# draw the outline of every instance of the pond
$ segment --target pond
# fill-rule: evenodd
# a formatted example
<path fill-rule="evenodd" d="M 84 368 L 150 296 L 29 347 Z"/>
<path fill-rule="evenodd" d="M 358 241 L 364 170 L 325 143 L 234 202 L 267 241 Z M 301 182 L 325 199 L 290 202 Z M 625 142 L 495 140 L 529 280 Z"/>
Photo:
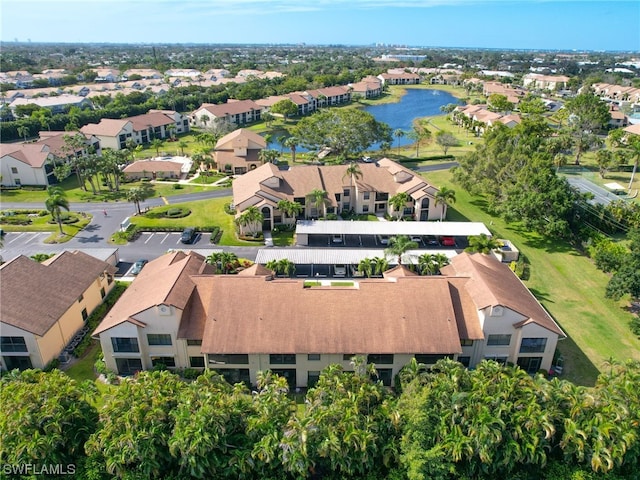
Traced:
<path fill-rule="evenodd" d="M 407 88 L 406 94 L 402 96 L 399 102 L 389 103 L 364 107 L 364 110 L 372 114 L 377 121 L 387 123 L 391 128 L 392 132 L 398 129 L 404 130 L 405 134 L 412 129 L 413 121 L 417 118 L 442 114 L 439 107 L 452 103 L 456 104 L 460 103 L 458 99 L 449 93 L 441 90 Z M 393 139 L 393 146 L 412 144 L 412 140 L 406 136 L 399 138 L 400 144 L 395 136 Z M 281 150 L 282 148 L 276 137 L 268 145 L 268 149 Z M 298 147 L 297 152 L 306 152 L 304 148 Z M 378 149 L 375 145 L 371 150 Z"/>

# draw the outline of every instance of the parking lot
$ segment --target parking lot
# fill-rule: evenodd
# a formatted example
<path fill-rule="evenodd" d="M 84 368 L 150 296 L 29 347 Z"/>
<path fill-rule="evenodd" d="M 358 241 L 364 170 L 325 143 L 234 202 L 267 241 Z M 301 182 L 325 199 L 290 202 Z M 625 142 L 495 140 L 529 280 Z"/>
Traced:
<path fill-rule="evenodd" d="M 177 246 L 181 249 L 200 248 L 206 248 L 211 245 L 210 242 L 210 233 L 202 233 L 198 232 L 193 241 L 188 244 L 181 243 L 181 232 L 142 232 L 139 237 L 135 239 L 132 243 L 146 245 L 150 247 L 157 246 L 161 246 L 169 249 Z"/>

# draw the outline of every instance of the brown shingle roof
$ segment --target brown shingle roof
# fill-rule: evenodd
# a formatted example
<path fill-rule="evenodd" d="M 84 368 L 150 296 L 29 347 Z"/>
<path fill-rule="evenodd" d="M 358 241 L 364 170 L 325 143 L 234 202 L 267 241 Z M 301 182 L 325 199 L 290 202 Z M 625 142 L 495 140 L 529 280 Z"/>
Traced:
<path fill-rule="evenodd" d="M 148 263 L 93 333 L 94 336 L 113 327 L 131 320 L 137 320 L 136 315 L 152 307 L 162 304 L 174 306 L 179 309 L 184 310 L 194 288 L 194 284 L 189 277 L 203 272 L 204 257 L 193 252 L 187 254 L 179 251 L 167 254 Z"/>
<path fill-rule="evenodd" d="M 102 118 L 98 124 L 89 124 L 84 126 L 80 129 L 82 133 L 91 135 L 102 136 L 116 136 L 124 129 L 129 120 L 127 119 L 110 119 Z"/>
<path fill-rule="evenodd" d="M 519 313 L 533 322 L 563 337 L 567 336 L 544 308 L 511 270 L 507 265 L 488 255 L 463 253 L 451 259 L 451 264 L 441 269 L 443 275 L 462 277 L 469 277 L 469 281 L 465 284 L 465 288 L 471 297 L 478 310 L 491 306 L 501 305 Z"/>
<path fill-rule="evenodd" d="M 79 251 L 72 252 L 66 251 L 41 264 L 25 256 L 19 256 L 0 267 L 1 289 L 0 318 L 3 323 L 8 324 L 40 336 L 44 335 L 101 274 L 107 272 L 114 274 L 116 269 L 109 264 Z"/>
<path fill-rule="evenodd" d="M 199 109 L 204 109 L 216 117 L 223 117 L 229 115 L 233 115 L 251 111 L 254 110 L 260 111 L 261 109 L 260 105 L 251 100 L 244 100 L 240 101 L 234 101 L 223 104 L 203 104 Z"/>
<path fill-rule="evenodd" d="M 158 127 L 160 126 L 174 124 L 174 120 L 164 113 L 157 111 L 130 117 L 126 119 L 132 122 L 134 131 L 141 131 L 146 130 L 150 127 Z"/>
<path fill-rule="evenodd" d="M 175 172 L 180 173 L 182 167 L 182 163 L 169 161 L 157 160 L 139 160 L 129 165 L 123 169 L 124 173 L 158 172 Z"/>
<path fill-rule="evenodd" d="M 293 280 L 268 280 L 264 277 L 212 276 L 197 278 L 198 290 L 203 283 L 208 283 L 208 302 L 205 306 L 206 314 L 202 351 L 208 353 L 430 353 L 455 353 L 461 351 L 455 313 L 449 294 L 449 283 L 445 277 L 401 277 L 393 280 L 360 280 L 357 288 L 331 287 L 304 288 L 304 282 Z"/>

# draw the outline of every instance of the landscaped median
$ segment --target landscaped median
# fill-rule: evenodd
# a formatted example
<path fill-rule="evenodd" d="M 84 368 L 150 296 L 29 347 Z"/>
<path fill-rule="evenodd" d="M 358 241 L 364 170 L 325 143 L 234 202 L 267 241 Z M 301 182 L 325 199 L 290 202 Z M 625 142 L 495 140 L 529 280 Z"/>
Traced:
<path fill-rule="evenodd" d="M 174 204 L 153 208 L 142 214 L 131 217 L 131 224 L 139 231 L 180 231 L 188 227 L 193 227 L 200 232 L 212 232 L 213 241 L 218 245 L 239 246 L 255 246 L 256 242 L 243 241 L 238 239 L 236 235 L 236 228 L 234 222 L 234 215 L 225 212 L 224 205 L 231 202 L 231 196 L 219 198 Z"/>
<path fill-rule="evenodd" d="M 45 243 L 63 243 L 68 241 L 89 224 L 92 218 L 92 215 L 82 212 L 63 212 L 61 216 L 62 223 L 62 227 L 64 234 L 60 234 L 59 228 L 57 223 L 48 211 L 40 209 L 14 209 L 0 211 L 0 227 L 6 232 L 52 232 L 51 235 L 44 240 Z"/>

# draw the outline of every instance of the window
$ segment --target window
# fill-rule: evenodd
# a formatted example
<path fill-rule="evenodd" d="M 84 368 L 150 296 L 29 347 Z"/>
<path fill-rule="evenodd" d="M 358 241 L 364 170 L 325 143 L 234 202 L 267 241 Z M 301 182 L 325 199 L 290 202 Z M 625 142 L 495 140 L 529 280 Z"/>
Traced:
<path fill-rule="evenodd" d="M 363 200 L 369 200 L 370 198 L 370 192 L 366 191 L 368 192 L 363 192 Z"/>
<path fill-rule="evenodd" d="M 216 371 L 221 374 L 225 379 L 229 383 L 233 385 L 237 383 L 245 383 L 246 385 L 250 385 L 250 374 L 249 369 L 231 369 L 221 368 Z"/>
<path fill-rule="evenodd" d="M 320 371 L 308 371 L 307 387 L 309 388 L 313 388 L 317 383 L 319 379 L 320 375 Z"/>
<path fill-rule="evenodd" d="M 470 363 L 470 356 L 459 356 L 457 360 L 460 363 L 464 366 L 468 368 Z"/>
<path fill-rule="evenodd" d="M 403 215 L 411 215 L 413 213 L 413 209 L 410 207 L 404 207 L 403 210 Z"/>
<path fill-rule="evenodd" d="M 117 370 L 120 375 L 131 375 L 136 373 L 142 370 L 142 366 L 141 359 L 137 358 L 117 358 L 116 361 Z"/>
<path fill-rule="evenodd" d="M 304 197 L 294 197 L 294 202 L 298 203 L 303 206 L 305 205 L 306 198 Z"/>
<path fill-rule="evenodd" d="M 104 299 L 104 298 L 106 294 L 104 287 L 103 286 L 100 290 L 100 294 L 102 299 Z"/>
<path fill-rule="evenodd" d="M 216 364 L 249 364 L 248 354 L 217 354 L 215 355 L 208 355 L 209 363 Z"/>
<path fill-rule="evenodd" d="M 341 194 L 340 193 L 336 193 L 335 196 L 337 202 L 340 202 L 341 198 Z"/>
<path fill-rule="evenodd" d="M 270 364 L 296 364 L 296 354 L 272 354 L 268 357 L 270 357 Z"/>
<path fill-rule="evenodd" d="M 345 197 L 349 197 L 350 195 L 350 189 L 343 189 L 343 196 Z"/>
<path fill-rule="evenodd" d="M 473 340 L 466 339 L 462 339 L 461 338 L 460 343 L 462 347 L 471 346 L 473 345 Z"/>
<path fill-rule="evenodd" d="M 529 374 L 534 374 L 540 370 L 541 365 L 542 361 L 542 357 L 520 357 L 517 361 L 517 365 L 524 370 Z"/>
<path fill-rule="evenodd" d="M 187 345 L 190 346 L 201 346 L 202 344 L 202 340 L 195 340 L 191 339 L 193 340 L 187 340 Z"/>
<path fill-rule="evenodd" d="M 199 356 L 193 357 L 193 356 L 188 358 L 190 358 L 190 366 L 193 368 L 204 368 L 205 366 L 205 360 L 203 356 Z"/>
<path fill-rule="evenodd" d="M 343 354 L 343 361 L 351 361 L 354 356 L 355 358 L 356 354 L 351 353 L 353 354 Z"/>
<path fill-rule="evenodd" d="M 0 349 L 4 352 L 27 352 L 26 343 L 24 337 L 14 336 L 2 336 L 0 340 Z"/>
<path fill-rule="evenodd" d="M 393 364 L 394 359 L 394 355 L 392 354 L 371 354 L 367 356 L 367 363 L 382 364 Z"/>
<path fill-rule="evenodd" d="M 503 365 L 506 364 L 508 357 L 504 355 L 488 355 L 484 356 L 485 360 L 492 360 L 497 362 L 498 363 Z"/>
<path fill-rule="evenodd" d="M 172 342 L 171 335 L 169 334 L 147 334 L 148 345 L 153 346 L 171 346 Z"/>
<path fill-rule="evenodd" d="M 138 342 L 137 338 L 116 337 L 112 337 L 111 339 L 113 351 L 118 353 L 121 352 L 139 352 Z"/>
<path fill-rule="evenodd" d="M 523 338 L 521 342 L 520 353 L 541 353 L 545 351 L 546 346 L 547 338 Z"/>
<path fill-rule="evenodd" d="M 154 367 L 159 365 L 163 365 L 167 367 L 175 367 L 175 358 L 173 357 L 152 357 L 152 364 Z"/>
<path fill-rule="evenodd" d="M 16 174 L 18 173 L 18 169 L 15 167 L 11 167 L 11 172 L 12 174 Z"/>
<path fill-rule="evenodd" d="M 16 186 L 20 186 L 21 184 L 21 180 L 19 178 L 15 178 L 14 181 L 14 182 Z"/>
<path fill-rule="evenodd" d="M 363 205 L 362 209 L 363 213 L 368 213 L 369 211 L 369 206 L 367 205 Z"/>
<path fill-rule="evenodd" d="M 20 370 L 24 370 L 33 368 L 30 357 L 26 356 L 3 356 L 4 361 L 7 369 L 9 371 L 16 369 Z"/>
<path fill-rule="evenodd" d="M 414 356 L 417 362 L 427 365 L 434 364 L 439 360 L 446 358 L 452 358 L 452 355 L 442 354 L 416 354 Z"/>
<path fill-rule="evenodd" d="M 510 344 L 511 336 L 510 334 L 489 334 L 487 340 L 487 346 L 507 346 Z"/>
<path fill-rule="evenodd" d="M 82 315 L 83 321 L 86 321 L 88 317 L 88 313 L 86 308 L 84 308 L 81 313 Z"/>
<path fill-rule="evenodd" d="M 308 354 L 308 360 L 311 361 L 317 361 L 321 360 L 321 355 L 319 354 Z"/>

